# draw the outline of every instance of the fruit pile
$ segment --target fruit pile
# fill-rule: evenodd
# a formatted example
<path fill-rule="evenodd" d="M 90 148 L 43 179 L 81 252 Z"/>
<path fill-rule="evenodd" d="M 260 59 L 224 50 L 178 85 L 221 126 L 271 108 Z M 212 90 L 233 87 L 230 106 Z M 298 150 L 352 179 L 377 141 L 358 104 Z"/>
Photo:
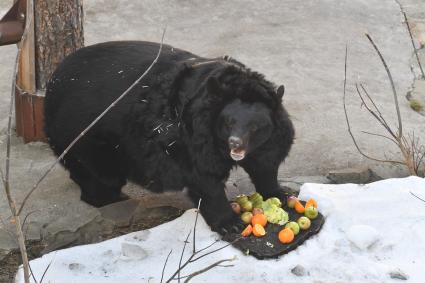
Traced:
<path fill-rule="evenodd" d="M 270 198 L 264 201 L 262 196 L 257 192 L 249 196 L 243 195 L 238 196 L 235 201 L 231 203 L 234 212 L 241 215 L 241 220 L 248 225 L 241 233 L 242 237 L 247 237 L 252 234 L 256 237 L 261 237 L 266 235 L 266 227 L 268 223 L 270 223 L 282 226 L 282 229 L 279 231 L 278 236 L 279 241 L 284 244 L 290 244 L 301 230 L 309 230 L 312 220 L 318 217 L 318 207 L 317 202 L 313 199 L 308 200 L 304 206 L 299 199 L 293 196 L 288 197 L 287 202 L 287 206 L 289 209 L 293 209 L 299 214 L 305 215 L 300 217 L 295 221 L 290 221 L 288 214 L 282 207 L 281 201 L 277 198 Z"/>

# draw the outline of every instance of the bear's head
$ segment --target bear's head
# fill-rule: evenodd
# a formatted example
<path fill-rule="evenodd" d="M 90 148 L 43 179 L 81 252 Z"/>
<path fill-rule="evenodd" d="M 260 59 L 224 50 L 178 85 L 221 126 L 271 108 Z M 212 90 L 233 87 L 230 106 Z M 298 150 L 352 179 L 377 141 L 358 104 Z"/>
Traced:
<path fill-rule="evenodd" d="M 238 161 L 244 159 L 246 155 L 253 151 L 269 139 L 272 133 L 274 127 L 271 113 L 271 109 L 261 102 L 244 102 L 240 99 L 236 99 L 224 106 L 224 107 L 218 116 L 215 127 L 216 134 L 222 144 L 227 144 L 230 156 L 233 160 Z"/>
<path fill-rule="evenodd" d="M 231 72 L 222 73 L 220 78 L 210 77 L 207 83 L 207 88 L 211 98 L 220 109 L 215 120 L 215 133 L 220 142 L 228 151 L 232 159 L 236 161 L 240 161 L 268 140 L 271 136 L 280 117 L 275 117 L 280 115 L 282 107 L 282 97 L 284 93 L 283 85 L 276 89 L 272 84 L 264 80 L 262 76 L 256 73 L 238 69 L 230 69 Z"/>

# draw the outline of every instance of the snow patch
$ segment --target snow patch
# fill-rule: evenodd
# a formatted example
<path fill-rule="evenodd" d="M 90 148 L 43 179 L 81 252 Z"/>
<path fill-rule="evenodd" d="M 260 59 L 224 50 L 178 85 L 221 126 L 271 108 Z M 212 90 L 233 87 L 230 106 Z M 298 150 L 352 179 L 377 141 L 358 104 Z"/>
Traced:
<path fill-rule="evenodd" d="M 232 247 L 225 248 L 188 265 L 181 272 L 182 276 L 198 271 L 220 260 L 231 259 L 231 267 L 216 267 L 196 277 L 193 282 L 390 282 L 394 280 L 409 280 L 409 282 L 423 282 L 422 270 L 425 263 L 425 203 L 412 196 L 410 191 L 419 196 L 424 196 L 425 180 L 416 176 L 402 179 L 390 179 L 362 186 L 349 184 L 340 185 L 307 184 L 301 187 L 300 197 L 305 200 L 313 196 L 317 200 L 320 211 L 326 215 L 326 221 L 321 231 L 295 250 L 277 259 L 269 260 L 259 260 L 247 255 Z M 74 247 L 47 254 L 42 257 L 31 261 L 31 267 L 38 280 L 50 262 L 52 262 L 44 281 L 69 283 L 82 282 L 160 282 L 162 268 L 169 252 L 172 251 L 163 277 L 167 279 L 177 270 L 184 242 L 193 225 L 195 217 L 195 210 L 189 210 L 180 217 L 170 222 L 148 230 L 133 233 L 96 244 Z M 199 217 L 196 234 L 196 247 L 198 251 L 214 242 L 220 237 L 212 232 L 202 217 Z M 192 237 L 189 237 L 183 259 L 183 263 L 192 253 Z M 219 241 L 201 255 L 228 243 Z M 22 270 L 18 271 L 16 282 L 23 282 Z"/>

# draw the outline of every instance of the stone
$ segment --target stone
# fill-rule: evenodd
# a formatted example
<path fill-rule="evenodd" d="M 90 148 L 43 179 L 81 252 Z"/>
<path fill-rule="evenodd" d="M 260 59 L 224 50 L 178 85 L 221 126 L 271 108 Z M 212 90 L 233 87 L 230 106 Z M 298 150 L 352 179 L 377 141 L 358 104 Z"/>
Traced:
<path fill-rule="evenodd" d="M 82 264 L 78 263 L 70 263 L 68 266 L 69 269 L 75 271 L 80 271 L 84 269 L 86 267 Z"/>
<path fill-rule="evenodd" d="M 304 183 L 315 183 L 326 184 L 330 183 L 330 180 L 324 176 L 297 176 L 289 178 L 279 178 L 279 183 L 281 187 L 285 187 L 294 195 L 298 195 L 301 187 Z"/>
<path fill-rule="evenodd" d="M 112 222 L 117 228 L 124 227 L 128 227 L 130 224 L 133 217 L 134 213 L 139 205 L 140 201 L 135 199 L 129 199 L 127 200 L 118 202 L 99 208 L 99 211 L 102 217 Z"/>
<path fill-rule="evenodd" d="M 78 233 L 74 233 L 70 231 L 63 231 L 56 234 L 52 237 L 46 240 L 46 246 L 44 250 L 43 249 L 42 254 L 45 254 L 55 250 L 66 248 L 74 245 L 78 243 L 78 239 L 79 237 Z"/>
<path fill-rule="evenodd" d="M 139 224 L 148 223 L 152 221 L 152 219 L 163 219 L 165 220 L 170 219 L 170 220 L 175 218 L 181 214 L 183 210 L 186 210 L 194 207 L 193 203 L 189 199 L 186 194 L 173 192 L 167 192 L 160 194 L 155 194 L 151 193 L 147 194 L 140 198 L 140 202 L 138 206 L 133 213 L 132 224 Z"/>
<path fill-rule="evenodd" d="M 297 265 L 293 268 L 291 269 L 291 273 L 292 273 L 297 276 L 300 277 L 307 275 L 308 275 L 307 271 L 306 270 L 303 266 L 298 264 L 299 265 Z"/>
<path fill-rule="evenodd" d="M 93 221 L 100 215 L 100 211 L 94 207 L 90 207 L 86 205 L 81 203 L 77 203 L 74 207 L 69 207 L 68 215 L 59 217 L 56 218 L 55 221 L 49 223 L 42 231 L 43 237 L 49 237 L 57 234 L 61 232 L 66 231 L 75 232 L 83 226 Z M 72 215 L 72 217 L 67 216 L 70 215 Z"/>
<path fill-rule="evenodd" d="M 335 170 L 330 171 L 326 176 L 332 183 L 339 184 L 351 183 L 358 184 L 363 184 L 368 183 L 382 179 L 374 173 L 370 168 L 364 167 L 359 167 L 357 168 L 350 168 Z"/>
<path fill-rule="evenodd" d="M 164 206 L 147 208 L 141 205 L 137 209 L 134 215 L 132 223 L 137 224 L 144 224 L 142 223 L 148 224 L 154 219 L 162 219 L 166 220 L 169 219 L 171 220 L 181 215 L 182 214 L 182 210 L 174 207 L 168 206 Z"/>
<path fill-rule="evenodd" d="M 411 108 L 413 102 L 415 103 L 415 107 L 418 107 L 415 109 L 411 109 L 422 115 L 425 115 L 425 80 L 415 80 L 412 89 L 408 94 L 407 97 L 410 102 Z"/>
<path fill-rule="evenodd" d="M 398 268 L 396 269 L 395 269 L 389 272 L 390 277 L 393 279 L 404 280 L 408 280 L 409 278 L 409 276 Z"/>
<path fill-rule="evenodd" d="M 41 241 L 42 237 L 41 236 L 41 227 L 40 223 L 36 222 L 30 222 L 28 223 L 27 223 L 26 227 L 24 230 L 24 232 L 26 236 L 26 240 L 28 241 L 32 241 L 36 242 L 37 241 Z"/>

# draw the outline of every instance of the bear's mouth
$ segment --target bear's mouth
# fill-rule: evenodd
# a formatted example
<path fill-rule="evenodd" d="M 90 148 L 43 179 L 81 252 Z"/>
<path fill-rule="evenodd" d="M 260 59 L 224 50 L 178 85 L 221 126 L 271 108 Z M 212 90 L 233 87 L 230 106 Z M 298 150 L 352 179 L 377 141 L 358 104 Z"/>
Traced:
<path fill-rule="evenodd" d="M 240 161 L 240 160 L 244 159 L 246 152 L 244 149 L 231 149 L 230 154 L 231 158 L 236 161 Z"/>

